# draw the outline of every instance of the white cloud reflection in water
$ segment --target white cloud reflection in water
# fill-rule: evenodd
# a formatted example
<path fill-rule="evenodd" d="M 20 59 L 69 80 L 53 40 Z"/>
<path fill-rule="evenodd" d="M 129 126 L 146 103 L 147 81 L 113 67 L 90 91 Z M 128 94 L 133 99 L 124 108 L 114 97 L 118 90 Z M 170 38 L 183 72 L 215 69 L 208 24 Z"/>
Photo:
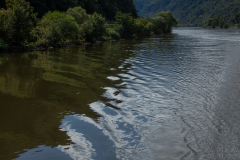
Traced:
<path fill-rule="evenodd" d="M 95 102 L 90 104 L 91 109 L 102 117 L 95 121 L 83 116 L 74 116 L 78 119 L 93 126 L 96 135 L 89 135 L 88 126 L 85 126 L 85 131 L 80 131 L 75 127 L 76 131 L 84 137 L 85 143 L 89 142 L 93 145 L 85 151 L 93 152 L 87 158 L 104 159 L 95 143 L 104 148 L 108 145 L 103 146 L 105 142 L 99 142 L 102 140 L 94 137 L 102 133 L 107 141 L 112 142 L 108 146 L 112 145 L 117 158 L 122 159 L 215 159 L 221 157 L 217 159 L 234 159 L 234 157 L 239 157 L 237 132 L 233 135 L 227 125 L 222 125 L 225 131 L 220 133 L 218 129 L 221 123 L 221 119 L 227 110 L 225 106 L 217 105 L 219 86 L 222 82 L 226 65 L 227 56 L 237 54 L 239 49 L 236 51 L 231 48 L 237 46 L 234 41 L 238 40 L 239 34 L 226 36 L 225 30 L 215 33 L 211 30 L 202 30 L 193 29 L 192 33 L 187 29 L 183 29 L 174 34 L 182 36 L 177 36 L 171 42 L 166 39 L 157 39 L 153 41 L 156 45 L 152 44 L 151 51 L 147 52 L 138 49 L 135 59 L 127 60 L 119 67 L 122 72 L 116 75 L 108 76 L 107 78 L 118 83 L 111 87 L 105 87 L 105 92 L 103 96 L 110 100 L 104 104 L 101 102 Z M 135 47 L 143 48 L 147 46 L 147 42 Z M 230 118 L 234 123 L 238 122 L 238 118 Z M 219 106 L 223 108 L 224 113 L 219 112 Z M 126 69 L 125 62 L 131 64 Z M 121 81 L 119 85 L 118 80 L 119 77 Z M 215 116 L 216 112 L 221 116 Z M 105 148 L 102 152 L 107 153 Z M 181 43 L 188 41 L 192 43 Z M 228 49 L 223 47 L 228 45 Z M 70 137 L 74 143 L 74 138 Z M 231 107 L 228 103 L 227 108 Z M 230 31 L 235 34 L 234 30 Z"/>
<path fill-rule="evenodd" d="M 95 112 L 102 116 L 97 120 L 97 122 L 90 118 L 85 116 L 80 115 L 66 116 L 62 123 L 61 127 L 63 131 L 67 131 L 68 135 L 74 144 L 66 146 L 61 146 L 57 147 L 62 151 L 70 155 L 74 159 L 104 159 L 105 155 L 100 155 L 106 153 L 106 146 L 114 150 L 111 151 L 116 153 L 114 158 L 121 158 L 119 159 L 128 158 L 151 158 L 149 147 L 156 147 L 154 146 L 149 146 L 146 142 L 148 141 L 150 133 L 157 130 L 161 125 L 155 120 L 168 119 L 172 117 L 165 114 L 152 115 L 150 119 L 150 117 L 146 118 L 146 115 L 150 114 L 149 111 L 150 107 L 146 108 L 140 112 L 136 112 L 132 111 L 133 106 L 130 105 L 134 105 L 132 101 L 136 101 L 138 98 L 138 103 L 145 104 L 143 102 L 140 97 L 135 97 L 136 92 L 128 88 L 126 91 L 129 96 L 127 103 L 122 103 L 118 104 L 114 101 L 108 102 L 115 106 L 121 106 L 121 109 L 115 109 L 107 106 L 101 102 L 95 102 L 90 104 L 91 109 Z M 113 88 L 107 87 L 104 96 L 118 100 L 123 100 L 124 96 L 120 94 L 114 95 L 117 90 Z M 105 141 L 101 142 L 98 137 L 101 131 L 103 133 L 102 137 L 105 137 Z M 71 123 L 75 123 L 78 119 L 78 126 L 72 126 Z M 103 148 L 102 151 L 99 152 L 99 148 Z M 146 104 L 144 105 L 154 105 L 152 104 Z M 96 134 L 88 134 L 92 132 Z M 93 144 L 98 143 L 97 146 Z M 106 143 L 110 143 L 107 146 Z M 64 149 L 69 148 L 66 150 Z"/>
<path fill-rule="evenodd" d="M 92 148 L 92 143 L 86 139 L 82 133 L 78 133 L 76 130 L 71 128 L 71 124 L 68 124 L 71 122 L 66 121 L 65 120 L 61 126 L 61 130 L 63 131 L 67 131 L 67 135 L 69 136 L 71 140 L 74 144 L 72 144 L 65 146 L 59 145 L 57 148 L 69 155 L 70 155 L 71 158 L 75 160 L 90 160 L 92 156 L 96 155 L 95 149 Z"/>
<path fill-rule="evenodd" d="M 238 111 L 239 103 L 234 104 L 233 101 L 225 100 L 218 96 L 219 91 L 226 92 L 224 98 L 236 95 L 231 93 L 235 90 L 238 96 L 239 91 L 230 83 L 234 89 L 221 90 L 219 87 L 223 80 L 225 71 L 232 71 L 226 67 L 227 63 L 226 59 L 230 57 L 234 58 L 238 61 L 239 49 L 234 50 L 233 48 L 239 45 L 232 40 L 232 36 L 238 39 L 240 34 L 231 35 L 231 38 L 225 34 L 225 30 L 216 33 L 212 30 L 205 30 L 191 29 L 194 31 L 184 28 L 174 32 L 175 36 L 171 40 L 165 38 L 157 39 L 152 38 L 151 43 L 136 44 L 136 56 L 133 58 L 124 62 L 117 68 L 121 73 L 111 75 L 107 75 L 107 83 L 110 80 L 117 84 L 104 88 L 105 92 L 102 96 L 108 99 L 108 102 L 95 101 L 88 106 L 101 117 L 94 119 L 81 115 L 68 115 L 62 120 L 61 131 L 66 131 L 72 143 L 68 145 L 60 145 L 52 150 L 73 159 L 96 159 L 98 160 L 105 159 L 145 159 L 238 159 L 233 157 L 239 157 L 239 148 Z M 224 120 L 230 123 L 224 123 L 222 117 L 227 117 L 227 112 L 231 117 Z M 223 104 L 219 103 L 217 99 L 222 99 Z M 231 43 L 225 42 L 229 38 Z M 45 147 L 47 152 L 49 147 Z M 146 51 L 141 48 L 147 48 Z M 236 32 L 233 30 L 229 32 Z M 110 70 L 117 70 L 113 68 Z"/>
<path fill-rule="evenodd" d="M 106 152 L 106 147 L 109 147 L 113 153 L 115 152 L 115 158 L 122 158 L 124 152 L 128 151 L 130 154 L 132 151 L 132 149 L 137 149 L 135 148 L 140 147 L 139 143 L 141 139 L 134 130 L 135 130 L 135 126 L 132 125 L 134 117 L 127 119 L 123 118 L 120 114 L 113 109 L 105 106 L 106 105 L 100 102 L 95 102 L 89 105 L 93 110 L 102 116 L 97 123 L 90 118 L 85 116 L 77 115 L 66 116 L 61 125 L 62 131 L 67 131 L 67 134 L 70 138 L 73 144 L 61 146 L 60 144 L 57 148 L 63 152 L 67 154 L 73 159 L 77 160 L 88 159 L 104 159 L 104 157 L 108 157 L 108 155 L 104 155 L 105 150 Z M 102 152 L 99 152 L 100 148 L 102 148 Z M 102 143 L 99 137 L 103 139 Z M 75 124 L 78 123 L 78 126 Z M 100 132 L 102 132 L 102 136 Z"/>

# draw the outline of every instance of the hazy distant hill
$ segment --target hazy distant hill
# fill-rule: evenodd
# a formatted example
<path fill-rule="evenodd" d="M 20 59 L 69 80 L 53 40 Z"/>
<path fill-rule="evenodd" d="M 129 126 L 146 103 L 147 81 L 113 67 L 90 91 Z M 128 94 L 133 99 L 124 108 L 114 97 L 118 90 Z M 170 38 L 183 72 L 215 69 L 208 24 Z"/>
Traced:
<path fill-rule="evenodd" d="M 155 16 L 155 14 L 161 11 L 165 11 L 170 10 L 173 14 L 174 16 L 180 20 L 180 24 L 192 24 L 197 25 L 202 24 L 209 18 L 214 18 L 223 15 L 226 22 L 230 22 L 231 18 L 233 15 L 233 13 L 240 13 L 240 0 L 134 0 L 136 8 L 139 12 L 138 14 L 145 17 L 150 16 Z"/>

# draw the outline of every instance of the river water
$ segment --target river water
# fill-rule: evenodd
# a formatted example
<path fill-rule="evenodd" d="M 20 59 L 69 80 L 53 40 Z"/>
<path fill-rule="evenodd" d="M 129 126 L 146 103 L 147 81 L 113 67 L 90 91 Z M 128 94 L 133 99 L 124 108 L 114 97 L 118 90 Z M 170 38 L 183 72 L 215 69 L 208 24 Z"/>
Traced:
<path fill-rule="evenodd" d="M 173 28 L 173 34 L 147 38 L 100 43 L 93 45 L 18 54 L 0 54 L 0 160 L 7 160 L 13 159 L 20 160 L 50 160 L 54 159 L 63 160 L 89 160 L 137 159 L 172 160 L 176 159 L 229 160 L 240 159 L 240 39 L 240 29 L 235 29 Z"/>

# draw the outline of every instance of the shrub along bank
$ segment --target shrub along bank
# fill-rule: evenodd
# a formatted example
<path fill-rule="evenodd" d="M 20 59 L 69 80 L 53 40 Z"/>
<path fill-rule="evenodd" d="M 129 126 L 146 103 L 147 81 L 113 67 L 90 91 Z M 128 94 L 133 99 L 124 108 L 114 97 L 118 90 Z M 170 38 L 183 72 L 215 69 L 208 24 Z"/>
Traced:
<path fill-rule="evenodd" d="M 206 23 L 205 22 L 204 28 L 228 28 L 229 27 L 228 24 L 225 23 L 224 20 L 222 20 L 218 18 L 209 18 Z"/>
<path fill-rule="evenodd" d="M 172 27 L 178 25 L 178 20 L 174 17 L 170 11 L 163 11 L 159 13 L 154 17 L 143 19 L 145 18 L 140 18 L 134 19 L 130 13 L 117 12 L 115 16 L 116 23 L 112 25 L 105 23 L 105 19 L 99 14 L 95 13 L 91 15 L 86 13 L 86 10 L 80 7 L 69 8 L 66 12 L 55 11 L 46 13 L 41 20 L 37 19 L 37 14 L 33 13 L 33 7 L 30 6 L 30 3 L 23 0 L 6 0 L 7 9 L 0 9 L 0 50 L 5 50 L 9 46 L 38 46 L 42 45 L 49 46 L 59 44 L 77 43 L 86 41 L 90 41 L 94 42 L 100 40 L 109 39 L 130 38 L 144 36 L 148 36 L 152 34 L 161 34 L 170 33 Z"/>
<path fill-rule="evenodd" d="M 0 37 L 0 52 L 2 52 L 7 51 L 8 47 L 8 46 Z"/>

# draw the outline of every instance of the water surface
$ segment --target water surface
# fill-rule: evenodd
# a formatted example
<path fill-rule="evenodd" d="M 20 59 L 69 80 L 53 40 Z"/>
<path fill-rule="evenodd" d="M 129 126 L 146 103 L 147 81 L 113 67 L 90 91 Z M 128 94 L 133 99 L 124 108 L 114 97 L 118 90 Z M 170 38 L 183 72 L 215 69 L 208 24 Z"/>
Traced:
<path fill-rule="evenodd" d="M 13 159 L 19 160 L 32 159 L 84 160 L 91 159 L 99 160 L 128 159 L 195 159 L 212 160 L 227 159 L 231 160 L 240 158 L 240 139 L 240 80 L 240 30 L 233 29 L 174 28 L 172 34 L 148 38 L 101 43 L 94 45 L 19 54 L 0 54 L 0 159 L 8 160 Z"/>

